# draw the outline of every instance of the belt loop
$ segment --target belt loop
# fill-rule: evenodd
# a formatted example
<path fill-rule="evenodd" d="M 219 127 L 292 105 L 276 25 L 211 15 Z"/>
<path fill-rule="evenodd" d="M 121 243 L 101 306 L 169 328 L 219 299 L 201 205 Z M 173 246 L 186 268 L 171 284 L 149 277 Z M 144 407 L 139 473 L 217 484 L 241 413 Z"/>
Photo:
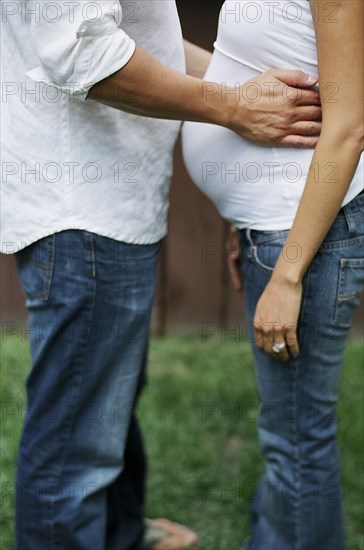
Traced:
<path fill-rule="evenodd" d="M 251 235 L 251 230 L 252 229 L 248 228 L 246 230 L 246 238 L 250 245 L 253 246 L 254 246 L 254 245 Z"/>
<path fill-rule="evenodd" d="M 349 203 L 343 208 L 343 212 L 347 223 L 348 229 L 349 234 L 355 234 L 357 230 L 354 216 L 352 211 L 351 204 Z"/>

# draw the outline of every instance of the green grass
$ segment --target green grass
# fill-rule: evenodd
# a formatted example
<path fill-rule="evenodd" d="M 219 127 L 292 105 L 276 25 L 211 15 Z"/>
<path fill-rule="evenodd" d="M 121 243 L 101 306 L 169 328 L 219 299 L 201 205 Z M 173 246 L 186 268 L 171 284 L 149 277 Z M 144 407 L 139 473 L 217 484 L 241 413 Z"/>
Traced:
<path fill-rule="evenodd" d="M 256 435 L 257 398 L 251 356 L 248 346 L 232 342 L 222 343 L 217 339 L 211 339 L 204 343 L 195 335 L 171 336 L 163 340 L 153 340 L 151 346 L 149 373 L 149 386 L 142 399 L 140 411 L 149 457 L 149 479 L 147 512 L 150 517 L 167 517 L 184 523 L 197 530 L 201 538 L 198 550 L 238 550 L 248 533 L 247 520 L 252 496 L 262 465 Z M 363 455 L 364 448 L 363 425 L 363 342 L 356 339 L 349 344 L 341 387 L 341 397 L 338 413 L 345 515 L 349 550 L 364 550 L 363 505 Z M 0 550 L 11 550 L 13 546 L 13 500 L 10 489 L 14 480 L 16 453 L 25 401 L 23 386 L 29 362 L 27 345 L 14 338 L 2 344 L 1 389 L 2 414 L 1 429 L 2 536 Z M 225 415 L 224 407 L 234 412 Z"/>

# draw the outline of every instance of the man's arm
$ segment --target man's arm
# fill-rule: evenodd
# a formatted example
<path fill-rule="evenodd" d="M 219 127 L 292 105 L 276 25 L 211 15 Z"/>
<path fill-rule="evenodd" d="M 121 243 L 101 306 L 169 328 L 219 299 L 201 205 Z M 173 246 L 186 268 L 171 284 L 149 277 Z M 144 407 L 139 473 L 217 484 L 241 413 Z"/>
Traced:
<path fill-rule="evenodd" d="M 134 114 L 149 117 L 210 123 L 224 126 L 234 131 L 239 135 L 260 144 L 302 147 L 312 147 L 316 145 L 321 125 L 317 121 L 321 116 L 319 94 L 313 90 L 302 90 L 302 94 L 292 93 L 293 101 L 287 101 L 287 85 L 297 87 L 310 87 L 316 82 L 300 71 L 285 71 L 273 70 L 258 76 L 236 89 L 208 82 L 180 73 L 162 64 L 138 45 L 134 54 L 124 67 L 109 77 L 94 85 L 89 91 L 88 99 Z M 251 84 L 259 91 L 260 97 L 259 101 L 249 99 L 248 89 Z"/>
<path fill-rule="evenodd" d="M 60 14 L 56 21 L 50 22 L 42 17 L 32 19 L 30 29 L 39 64 L 27 73 L 29 78 L 57 86 L 64 93 L 79 100 L 93 100 L 137 115 L 170 119 L 200 121 L 224 125 L 241 135 L 258 143 L 302 147 L 316 146 L 321 114 L 318 93 L 312 90 L 304 90 L 300 93 L 285 86 L 306 88 L 315 84 L 300 71 L 270 71 L 251 80 L 240 88 L 232 89 L 179 73 L 162 64 L 139 46 L 122 30 L 122 10 L 119 3 L 100 2 L 98 6 L 101 12 L 96 19 L 86 18 L 88 0 L 80 0 L 74 3 L 59 3 Z M 29 9 L 36 10 L 37 0 L 27 0 Z M 253 90 L 255 96 L 249 100 L 249 90 Z M 256 100 L 257 92 L 261 99 Z M 293 101 L 287 101 L 292 95 Z"/>

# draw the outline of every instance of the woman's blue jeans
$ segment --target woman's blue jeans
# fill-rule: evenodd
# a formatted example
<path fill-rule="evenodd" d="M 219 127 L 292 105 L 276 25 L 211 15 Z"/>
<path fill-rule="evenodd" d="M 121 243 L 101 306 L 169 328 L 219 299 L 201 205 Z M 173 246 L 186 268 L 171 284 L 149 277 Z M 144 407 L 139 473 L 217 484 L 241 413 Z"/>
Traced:
<path fill-rule="evenodd" d="M 17 548 L 21 550 L 122 550 L 131 548 L 139 539 L 128 540 L 128 529 L 132 530 L 133 517 L 123 526 L 123 508 L 134 503 L 120 503 L 119 491 L 127 438 L 137 434 L 132 425 L 135 399 L 147 343 L 151 310 L 155 287 L 155 275 L 160 245 L 130 245 L 83 231 L 65 231 L 40 240 L 17 254 L 18 270 L 27 299 L 32 366 L 27 382 L 28 405 L 19 451 L 17 475 L 16 526 Z"/>
<path fill-rule="evenodd" d="M 265 462 L 264 472 L 254 502 L 251 519 L 252 537 L 245 547 L 251 550 L 344 550 L 345 543 L 341 501 L 339 455 L 336 440 L 337 423 L 335 409 L 346 340 L 364 280 L 364 195 L 362 194 L 342 209 L 304 278 L 302 307 L 299 322 L 300 356 L 286 363 L 274 360 L 253 345 L 257 380 L 261 401 L 260 419 L 258 429 L 261 448 Z M 246 306 L 250 325 L 253 320 L 257 302 L 268 282 L 287 235 L 286 231 L 272 232 L 243 230 L 241 234 L 242 260 Z"/>

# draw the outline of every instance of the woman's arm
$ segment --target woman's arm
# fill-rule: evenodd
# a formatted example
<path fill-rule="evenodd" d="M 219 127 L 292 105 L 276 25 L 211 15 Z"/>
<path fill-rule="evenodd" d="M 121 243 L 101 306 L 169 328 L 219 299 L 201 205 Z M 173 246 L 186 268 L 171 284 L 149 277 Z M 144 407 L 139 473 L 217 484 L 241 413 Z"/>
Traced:
<path fill-rule="evenodd" d="M 207 69 L 212 57 L 212 53 L 207 50 L 200 47 L 184 39 L 184 49 L 186 61 L 186 67 L 187 75 L 195 77 L 201 79 L 203 79 Z"/>
<path fill-rule="evenodd" d="M 284 250 L 277 263 L 271 279 L 258 303 L 254 321 L 256 328 L 256 341 L 258 346 L 268 353 L 272 353 L 272 342 L 286 342 L 291 353 L 295 356 L 299 353 L 296 330 L 302 296 L 302 278 L 335 219 L 357 167 L 363 147 L 364 94 L 363 55 L 364 48 L 362 27 L 364 14 L 364 0 L 338 0 L 329 3 L 338 9 L 334 17 L 327 17 L 328 0 L 310 0 L 314 14 L 319 66 L 319 78 L 323 115 L 323 124 L 321 136 L 313 158 L 309 175 L 294 223 L 286 242 Z M 280 359 L 288 359 L 287 349 L 278 354 Z M 331 172 L 336 175 L 328 177 Z"/>

